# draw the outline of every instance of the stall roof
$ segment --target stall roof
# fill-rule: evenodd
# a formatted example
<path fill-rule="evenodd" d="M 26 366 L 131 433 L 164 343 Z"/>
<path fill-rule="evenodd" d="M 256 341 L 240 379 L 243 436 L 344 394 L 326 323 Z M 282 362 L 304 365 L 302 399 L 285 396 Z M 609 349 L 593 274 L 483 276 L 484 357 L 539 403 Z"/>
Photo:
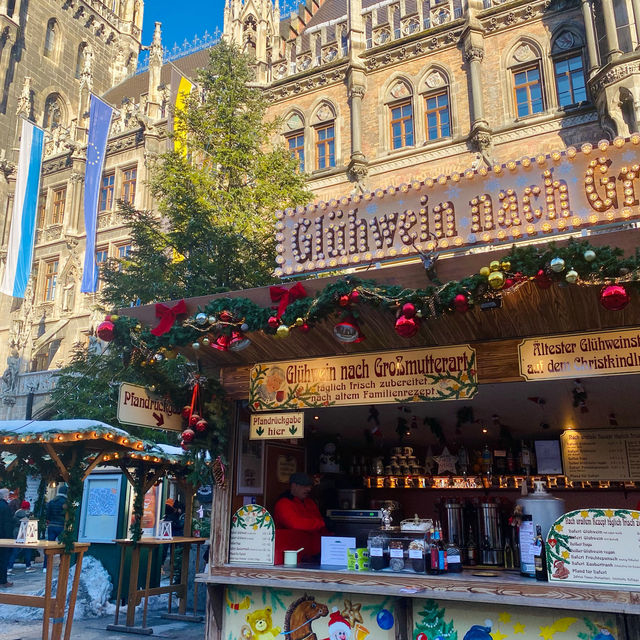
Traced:
<path fill-rule="evenodd" d="M 124 430 L 96 420 L 79 419 L 44 421 L 20 420 L 0 421 L 0 446 L 4 449 L 14 452 L 22 446 L 34 444 L 52 444 L 64 446 L 81 441 L 87 442 L 89 448 L 104 452 L 109 449 L 114 450 L 103 457 L 104 461 L 116 459 L 122 456 L 157 463 L 180 464 L 190 464 L 184 458 L 182 449 L 168 445 L 153 443 L 133 436 Z"/>

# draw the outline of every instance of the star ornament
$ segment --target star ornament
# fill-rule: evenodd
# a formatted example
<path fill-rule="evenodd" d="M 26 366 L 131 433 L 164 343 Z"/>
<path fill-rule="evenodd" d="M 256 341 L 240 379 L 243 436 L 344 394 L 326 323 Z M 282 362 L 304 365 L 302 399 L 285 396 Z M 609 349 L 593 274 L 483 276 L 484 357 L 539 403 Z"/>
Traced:
<path fill-rule="evenodd" d="M 456 466 L 457 456 L 452 455 L 449 451 L 447 447 L 445 446 L 442 452 L 439 456 L 434 456 L 433 459 L 437 462 L 438 466 L 438 476 L 448 472 L 455 474 L 456 472 Z"/>
<path fill-rule="evenodd" d="M 351 600 L 344 600 L 344 608 L 341 612 L 342 617 L 349 621 L 349 623 L 352 629 L 355 627 L 356 623 L 363 623 L 363 618 L 361 614 L 361 610 L 362 604 L 360 603 L 353 604 Z"/>

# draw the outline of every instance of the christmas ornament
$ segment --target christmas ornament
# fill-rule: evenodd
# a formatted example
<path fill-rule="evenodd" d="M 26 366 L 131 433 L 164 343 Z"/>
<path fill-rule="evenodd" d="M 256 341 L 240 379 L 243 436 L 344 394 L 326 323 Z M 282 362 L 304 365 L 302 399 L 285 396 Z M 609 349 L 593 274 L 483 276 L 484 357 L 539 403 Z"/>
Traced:
<path fill-rule="evenodd" d="M 195 317 L 195 320 L 196 324 L 201 325 L 201 326 L 207 323 L 207 316 L 206 314 L 201 312 L 202 313 L 198 313 Z"/>
<path fill-rule="evenodd" d="M 584 252 L 583 257 L 587 262 L 591 262 L 595 260 L 596 259 L 596 255 L 595 251 L 589 249 Z"/>
<path fill-rule="evenodd" d="M 422 632 L 416 636 L 416 640 L 429 640 L 426 634 Z"/>
<path fill-rule="evenodd" d="M 199 419 L 195 424 L 195 431 L 200 433 L 204 432 L 208 428 L 208 424 L 206 420 L 202 419 Z"/>
<path fill-rule="evenodd" d="M 229 323 L 233 321 L 233 314 L 228 311 L 223 311 L 219 314 L 219 318 L 221 322 Z"/>
<path fill-rule="evenodd" d="M 222 351 L 227 351 L 229 346 L 230 338 L 225 334 L 221 334 L 210 346 L 215 349 Z"/>
<path fill-rule="evenodd" d="M 358 291 L 355 288 L 350 294 L 350 299 L 352 303 L 357 303 L 359 300 L 360 295 Z"/>
<path fill-rule="evenodd" d="M 513 278 L 506 278 L 504 282 L 504 284 L 503 289 L 507 289 L 512 287 L 515 283 L 515 279 Z"/>
<path fill-rule="evenodd" d="M 504 285 L 505 279 L 504 273 L 500 271 L 492 271 L 488 277 L 488 282 L 491 288 L 495 290 L 501 289 Z"/>
<path fill-rule="evenodd" d="M 495 272 L 499 270 L 500 270 L 500 261 L 495 260 L 490 262 L 489 267 L 490 272 Z"/>
<path fill-rule="evenodd" d="M 301 325 L 305 324 L 304 319 L 300 317 L 298 317 L 295 321 L 295 325 L 298 327 L 303 326 Z"/>
<path fill-rule="evenodd" d="M 195 432 L 192 429 L 188 428 L 189 429 L 185 429 L 182 433 L 182 438 L 183 442 L 188 444 L 188 443 L 192 442 L 195 436 Z"/>
<path fill-rule="evenodd" d="M 470 307 L 469 308 L 469 303 L 467 297 L 463 294 L 457 294 L 454 299 L 454 307 L 456 311 L 463 313 L 468 311 Z"/>
<path fill-rule="evenodd" d="M 490 268 L 485 266 L 486 267 L 482 267 L 479 271 L 479 273 L 481 276 L 488 277 L 491 271 L 490 272 Z"/>
<path fill-rule="evenodd" d="M 194 413 L 192 413 L 189 418 L 189 427 L 195 427 L 196 423 L 202 419 L 198 414 Z"/>
<path fill-rule="evenodd" d="M 114 337 L 115 325 L 110 320 L 104 320 L 97 328 L 96 333 L 98 337 L 102 340 L 106 342 L 111 342 Z"/>
<path fill-rule="evenodd" d="M 629 294 L 622 285 L 608 285 L 603 288 L 600 293 L 600 303 L 606 310 L 617 311 L 624 309 L 628 304 L 630 300 Z"/>
<path fill-rule="evenodd" d="M 363 341 L 365 337 L 362 334 L 356 321 L 351 315 L 334 326 L 333 332 L 334 336 L 338 341 L 346 343 L 357 343 Z"/>
<path fill-rule="evenodd" d="M 511 267 L 511 263 L 508 261 L 502 261 L 500 264 L 500 266 L 501 270 L 506 271 L 510 271 Z"/>
<path fill-rule="evenodd" d="M 534 278 L 537 286 L 541 289 L 547 289 L 551 287 L 553 282 L 543 269 L 539 270 Z"/>
<path fill-rule="evenodd" d="M 276 316 L 278 321 L 284 313 L 288 305 L 295 300 L 306 297 L 307 295 L 306 291 L 301 283 L 297 283 L 289 289 L 278 286 L 271 286 L 269 290 L 270 292 L 271 302 L 278 303 Z"/>
<path fill-rule="evenodd" d="M 578 280 L 578 274 L 575 270 L 571 269 L 573 270 L 568 271 L 565 276 L 565 279 L 568 283 L 573 284 Z"/>
<path fill-rule="evenodd" d="M 402 310 L 402 314 L 407 318 L 413 318 L 416 314 L 416 308 L 414 304 L 412 303 L 407 303 L 403 305 Z"/>
<path fill-rule="evenodd" d="M 234 351 L 240 351 L 248 347 L 251 343 L 251 341 L 239 331 L 233 331 L 228 346 L 229 350 Z"/>
<path fill-rule="evenodd" d="M 178 301 L 172 308 L 162 303 L 157 303 L 155 306 L 155 314 L 159 321 L 158 325 L 153 329 L 151 330 L 151 334 L 157 337 L 165 334 L 172 328 L 178 316 L 186 314 L 187 310 L 185 299 Z"/>
<path fill-rule="evenodd" d="M 210 344 L 210 339 L 206 336 L 202 338 L 202 345 L 207 346 Z"/>
<path fill-rule="evenodd" d="M 195 342 L 191 345 L 194 350 L 198 350 L 200 347 L 201 346 L 199 342 Z"/>
<path fill-rule="evenodd" d="M 555 257 L 550 261 L 549 266 L 553 272 L 558 273 L 565 269 L 565 260 L 559 257 Z"/>
<path fill-rule="evenodd" d="M 350 300 L 350 296 L 348 295 L 341 295 L 338 301 L 340 306 L 345 307 L 349 304 Z"/>
<path fill-rule="evenodd" d="M 303 324 L 299 326 L 299 330 L 304 333 L 306 333 L 310 330 L 310 326 L 306 323 L 303 323 Z"/>
<path fill-rule="evenodd" d="M 120 317 L 116 314 L 111 314 L 108 318 L 104 318 L 113 321 L 111 322 L 116 322 L 119 318 Z"/>
<path fill-rule="evenodd" d="M 289 336 L 290 331 L 288 326 L 283 324 L 277 328 L 276 334 L 278 338 L 285 338 Z"/>
<path fill-rule="evenodd" d="M 438 466 L 438 475 L 449 472 L 455 475 L 456 471 L 456 466 L 457 456 L 451 455 L 447 447 L 445 446 L 442 452 L 439 456 L 433 456 L 433 459 L 437 462 Z"/>
<path fill-rule="evenodd" d="M 279 320 L 276 316 L 273 316 L 269 317 L 268 322 L 269 327 L 274 328 L 272 329 L 277 329 L 280 324 Z"/>
<path fill-rule="evenodd" d="M 191 414 L 191 406 L 189 405 L 185 405 L 182 410 L 181 413 L 182 418 L 188 420 Z"/>
<path fill-rule="evenodd" d="M 208 321 L 210 324 L 214 324 L 218 321 L 217 320 L 216 316 L 212 315 L 211 315 L 209 316 L 208 317 Z"/>
<path fill-rule="evenodd" d="M 242 323 L 240 327 L 240 330 L 243 332 L 247 332 L 249 329 L 249 327 L 247 323 Z"/>
<path fill-rule="evenodd" d="M 394 624 L 394 616 L 390 611 L 386 609 L 381 609 L 378 613 L 376 617 L 376 621 L 379 627 L 384 630 L 388 630 L 392 628 Z"/>
<path fill-rule="evenodd" d="M 420 327 L 418 318 L 408 317 L 404 315 L 400 315 L 397 319 L 395 325 L 395 329 L 398 335 L 405 338 L 410 338 L 416 335 Z"/>

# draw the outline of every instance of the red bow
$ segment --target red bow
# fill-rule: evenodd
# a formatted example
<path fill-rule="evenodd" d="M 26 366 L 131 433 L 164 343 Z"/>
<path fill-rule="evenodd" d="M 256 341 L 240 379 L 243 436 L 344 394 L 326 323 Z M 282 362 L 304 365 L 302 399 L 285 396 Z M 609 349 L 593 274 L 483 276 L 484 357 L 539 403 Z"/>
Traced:
<path fill-rule="evenodd" d="M 279 302 L 277 314 L 276 318 L 280 319 L 289 304 L 295 300 L 306 297 L 307 295 L 306 291 L 301 283 L 297 283 L 289 289 L 285 289 L 284 287 L 274 286 L 270 286 L 270 294 L 272 302 Z"/>
<path fill-rule="evenodd" d="M 168 332 L 174 324 L 177 316 L 183 314 L 187 314 L 187 307 L 184 299 L 176 303 L 172 308 L 164 304 L 158 302 L 155 306 L 155 314 L 160 320 L 157 326 L 151 330 L 151 334 L 155 336 L 160 336 Z"/>

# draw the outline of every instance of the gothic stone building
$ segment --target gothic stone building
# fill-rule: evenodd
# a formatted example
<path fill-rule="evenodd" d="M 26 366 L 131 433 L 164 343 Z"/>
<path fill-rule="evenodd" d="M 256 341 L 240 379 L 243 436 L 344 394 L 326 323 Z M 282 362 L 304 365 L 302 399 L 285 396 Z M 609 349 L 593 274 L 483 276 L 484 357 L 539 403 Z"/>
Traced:
<path fill-rule="evenodd" d="M 224 12 L 224 36 L 254 56 L 257 79 L 270 101 L 270 115 L 283 118 L 280 139 L 298 159 L 318 200 L 327 200 L 345 195 L 489 167 L 637 131 L 640 111 L 640 4 L 634 0 L 309 0 L 286 17 L 271 0 L 227 0 Z M 82 120 L 77 122 L 69 142 L 53 128 L 46 152 L 41 210 L 33 276 L 27 299 L 0 317 L 0 360 L 12 355 L 24 379 L 63 363 L 75 343 L 84 341 L 98 318 L 92 315 L 93 297 L 79 294 L 79 279 L 84 247 L 81 209 L 84 160 Z M 111 130 L 100 204 L 97 258 L 126 257 L 129 245 L 113 204 L 118 197 L 132 200 L 137 207 L 154 207 L 143 186 L 149 157 L 163 148 L 171 67 L 163 62 L 158 25 L 150 49 L 149 70 L 129 77 L 103 93 L 104 98 L 120 110 Z M 89 12 L 101 1 L 51 3 L 52 18 L 71 18 L 82 4 Z M 208 57 L 204 50 L 173 62 L 191 80 Z M 21 386 L 11 392 L 18 401 L 0 409 L 22 417 Z M 95 88 L 102 50 L 96 45 L 90 70 Z M 41 123 L 47 115 L 42 99 L 32 101 Z M 119 43 L 127 31 L 121 21 L 113 36 Z M 138 33 L 130 23 L 127 35 L 139 45 Z"/>

